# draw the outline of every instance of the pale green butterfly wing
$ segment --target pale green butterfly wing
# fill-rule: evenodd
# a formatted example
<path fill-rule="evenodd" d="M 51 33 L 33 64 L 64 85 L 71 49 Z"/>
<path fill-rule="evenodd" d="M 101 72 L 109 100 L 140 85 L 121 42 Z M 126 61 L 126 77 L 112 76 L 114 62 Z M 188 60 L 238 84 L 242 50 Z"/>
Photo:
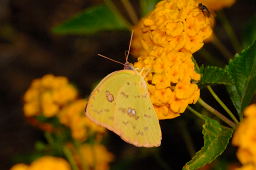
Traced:
<path fill-rule="evenodd" d="M 115 107 L 116 107 L 116 99 L 115 99 L 119 91 L 123 85 L 121 82 L 126 80 L 126 77 L 122 75 L 124 74 L 119 74 L 120 71 L 117 71 L 110 74 L 103 79 L 96 87 L 91 94 L 89 98 L 89 100 L 86 107 L 86 116 L 96 123 L 109 129 L 115 132 L 115 129 L 113 128 Z"/>
<path fill-rule="evenodd" d="M 118 129 L 120 135 L 122 139 L 129 143 L 139 146 L 148 147 L 159 146 L 161 142 L 161 131 L 158 118 L 151 102 L 146 83 L 141 75 L 134 71 L 126 71 L 128 74 L 128 78 L 124 81 L 122 86 L 116 98 L 116 103 L 114 124 L 116 129 Z"/>
<path fill-rule="evenodd" d="M 96 123 L 105 127 L 119 135 L 124 140 L 129 143 L 139 146 L 150 147 L 155 146 L 159 146 L 161 141 L 161 131 L 157 117 L 154 109 L 149 97 L 146 84 L 142 76 L 133 70 L 120 70 L 112 73 L 105 77 L 93 91 L 90 97 L 87 105 L 86 114 L 88 117 Z"/>

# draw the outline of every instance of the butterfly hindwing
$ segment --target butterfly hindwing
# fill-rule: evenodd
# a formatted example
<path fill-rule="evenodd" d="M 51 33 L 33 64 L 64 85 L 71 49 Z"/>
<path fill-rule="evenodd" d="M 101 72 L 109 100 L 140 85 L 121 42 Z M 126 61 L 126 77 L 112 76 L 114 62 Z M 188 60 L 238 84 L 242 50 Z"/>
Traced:
<path fill-rule="evenodd" d="M 137 146 L 142 146 L 146 147 L 159 146 L 161 141 L 161 132 L 159 122 L 148 93 L 147 86 L 142 76 L 135 71 L 133 71 L 129 74 L 129 78 L 124 81 L 122 86 L 117 96 L 115 115 L 114 123 L 116 128 L 117 128 L 122 139 Z"/>

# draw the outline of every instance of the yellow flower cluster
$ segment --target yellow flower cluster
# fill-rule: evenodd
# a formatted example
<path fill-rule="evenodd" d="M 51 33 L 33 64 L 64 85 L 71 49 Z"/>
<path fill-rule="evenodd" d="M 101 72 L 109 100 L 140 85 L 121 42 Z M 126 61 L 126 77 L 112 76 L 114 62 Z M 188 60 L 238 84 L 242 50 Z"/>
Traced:
<path fill-rule="evenodd" d="M 149 72 L 145 78 L 148 84 L 152 102 L 157 112 L 159 119 L 165 119 L 177 117 L 180 113 L 184 112 L 188 104 L 195 103 L 198 99 L 200 95 L 200 91 L 198 87 L 194 82 L 200 80 L 200 75 L 194 71 L 194 64 L 192 60 L 192 54 L 198 50 L 204 45 L 203 41 L 211 36 L 212 32 L 212 19 L 205 14 L 198 6 L 198 2 L 194 0 L 163 0 L 158 3 L 153 11 L 146 17 L 141 20 L 134 28 L 134 36 L 132 44 L 132 53 L 139 59 L 134 65 L 135 67 Z"/>
<path fill-rule="evenodd" d="M 68 81 L 65 77 L 59 77 L 51 75 L 46 75 L 39 79 L 35 79 L 32 83 L 30 87 L 26 92 L 24 96 L 24 112 L 25 116 L 29 117 L 38 115 L 42 115 L 46 117 L 50 117 L 54 116 L 58 113 L 62 106 L 66 105 L 68 103 L 73 100 L 77 97 L 77 91 Z"/>
<path fill-rule="evenodd" d="M 105 130 L 105 129 L 99 126 L 98 126 L 87 118 L 84 114 L 84 110 L 87 101 L 83 99 L 79 99 L 81 100 L 76 100 L 63 108 L 58 115 L 58 117 L 61 123 L 71 128 L 72 136 L 75 139 L 82 140 L 86 139 L 87 136 L 93 133 L 97 132 L 97 135 L 99 135 L 106 131 Z"/>
<path fill-rule="evenodd" d="M 70 166 L 67 161 L 61 158 L 54 157 L 50 156 L 44 156 L 34 161 L 31 165 L 21 164 L 17 164 L 10 168 L 12 169 L 9 170 L 71 170 Z"/>
<path fill-rule="evenodd" d="M 74 155 L 76 161 L 79 166 L 79 167 L 83 167 L 83 169 L 103 170 L 108 170 L 109 168 L 109 164 L 114 158 L 114 156 L 109 152 L 107 150 L 104 145 L 98 144 L 94 143 L 96 144 L 84 144 L 81 146 L 79 152 L 81 153 L 78 155 Z"/>
<path fill-rule="evenodd" d="M 246 169 L 250 170 L 251 169 L 256 169 L 256 130 L 255 132 L 256 126 L 256 104 L 252 104 L 246 108 L 244 112 L 245 116 L 244 120 L 241 123 L 235 133 L 233 139 L 233 145 L 240 147 L 238 149 L 237 156 L 240 161 L 244 166 L 242 168 L 243 170 Z"/>
<path fill-rule="evenodd" d="M 235 0 L 199 0 L 199 2 L 200 2 L 207 6 L 208 9 L 216 11 L 217 10 L 219 10 L 223 8 L 232 6 L 235 2 Z"/>

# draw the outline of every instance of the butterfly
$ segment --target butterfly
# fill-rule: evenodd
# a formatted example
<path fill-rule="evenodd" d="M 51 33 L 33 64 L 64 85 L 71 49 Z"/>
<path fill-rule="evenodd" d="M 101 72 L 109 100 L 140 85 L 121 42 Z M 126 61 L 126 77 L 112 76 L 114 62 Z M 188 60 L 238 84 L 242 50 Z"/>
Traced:
<path fill-rule="evenodd" d="M 131 39 L 130 42 L 128 53 L 126 57 L 126 61 L 124 65 L 124 70 L 116 71 L 109 74 L 102 80 L 100 82 L 92 92 L 89 98 L 86 108 L 86 116 L 94 122 L 112 131 L 121 137 L 126 142 L 139 147 L 155 147 L 161 145 L 161 131 L 158 118 L 151 101 L 150 98 L 146 83 L 143 76 L 127 61 L 131 44 Z M 99 55 L 101 56 L 106 58 L 105 56 Z"/>

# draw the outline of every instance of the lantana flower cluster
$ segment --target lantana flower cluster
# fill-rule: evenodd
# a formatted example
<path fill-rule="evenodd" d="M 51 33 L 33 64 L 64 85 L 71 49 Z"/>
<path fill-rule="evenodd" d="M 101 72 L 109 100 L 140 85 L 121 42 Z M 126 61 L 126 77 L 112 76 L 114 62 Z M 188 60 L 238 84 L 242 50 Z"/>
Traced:
<path fill-rule="evenodd" d="M 51 156 L 45 156 L 38 159 L 31 163 L 31 165 L 23 164 L 17 164 L 13 166 L 10 170 L 71 170 L 71 168 L 67 161 L 65 159 Z"/>
<path fill-rule="evenodd" d="M 212 21 L 211 17 L 206 16 L 204 12 L 198 6 L 198 2 L 194 0 L 163 0 L 158 3 L 153 11 L 139 22 L 134 28 L 134 35 L 132 45 L 132 52 L 134 56 L 138 57 L 138 61 L 133 65 L 137 68 L 142 69 L 148 72 L 145 79 L 148 84 L 149 91 L 152 102 L 157 112 L 159 119 L 165 119 L 177 117 L 184 112 L 188 104 L 196 103 L 200 95 L 200 91 L 195 82 L 200 80 L 200 74 L 196 73 L 192 59 L 192 54 L 200 49 L 204 45 L 203 41 L 211 36 L 212 31 L 211 25 Z"/>
<path fill-rule="evenodd" d="M 67 141 L 66 146 L 71 152 L 78 169 L 86 169 L 105 170 L 109 169 L 109 164 L 113 159 L 113 155 L 108 151 L 104 145 L 100 144 L 105 130 L 104 128 L 97 125 L 90 120 L 84 115 L 84 111 L 87 101 L 86 99 L 82 99 L 78 97 L 77 89 L 70 83 L 66 77 L 50 75 L 46 75 L 41 78 L 34 80 L 24 96 L 24 115 L 28 118 L 33 120 L 32 124 L 44 130 L 50 128 L 45 128 L 49 126 L 53 129 L 49 132 L 54 133 L 54 129 L 49 122 L 41 122 L 34 117 L 38 116 L 42 116 L 46 118 L 50 118 L 54 117 L 58 119 L 60 123 L 70 128 L 72 137 L 74 139 L 79 143 L 79 147 Z M 71 170 L 69 163 L 65 159 L 49 156 L 45 156 L 36 160 L 29 165 L 23 164 L 15 164 L 10 170 Z M 87 143 L 86 139 L 92 139 L 89 137 L 94 137 L 94 141 L 92 145 Z M 57 128 L 55 130 L 59 132 Z"/>
<path fill-rule="evenodd" d="M 85 99 L 78 99 L 80 100 L 76 100 L 63 108 L 58 115 L 58 117 L 61 123 L 69 127 L 70 127 L 73 139 L 83 140 L 86 139 L 89 135 L 97 133 L 99 135 L 104 133 L 105 131 L 106 130 L 102 127 L 97 125 L 88 119 L 84 114 L 84 109 L 87 102 Z"/>
<path fill-rule="evenodd" d="M 244 119 L 239 126 L 235 133 L 232 141 L 233 145 L 238 146 L 238 149 L 237 156 L 239 160 L 243 165 L 239 170 L 246 170 L 244 169 L 252 170 L 256 169 L 256 130 L 256 104 L 252 104 L 245 109 L 244 113 L 245 117 Z"/>
<path fill-rule="evenodd" d="M 91 144 L 83 144 L 81 145 L 79 150 L 79 154 L 76 152 L 74 147 L 70 145 L 70 149 L 76 162 L 76 163 L 80 169 L 85 169 L 102 170 L 106 170 L 110 169 L 109 164 L 114 158 L 113 154 L 108 151 L 104 145 L 98 143 L 95 143 Z"/>
<path fill-rule="evenodd" d="M 33 81 L 30 87 L 26 92 L 24 96 L 24 113 L 26 117 L 30 117 L 37 116 L 41 115 L 47 118 L 55 116 L 59 119 L 60 123 L 64 124 L 71 129 L 71 134 L 73 138 L 82 141 L 87 139 L 90 134 L 96 134 L 101 137 L 105 129 L 98 126 L 89 120 L 84 114 L 84 110 L 87 100 L 78 98 L 78 93 L 76 88 L 70 83 L 66 77 L 50 75 L 46 75 L 41 78 L 37 79 Z M 46 123 L 41 123 L 37 121 L 38 127 L 41 125 L 46 126 Z"/>
<path fill-rule="evenodd" d="M 59 113 L 59 112 L 63 106 L 77 98 L 77 90 L 68 82 L 67 78 L 59 76 L 60 77 L 56 77 L 52 75 L 46 75 L 42 77 L 43 78 L 33 80 L 33 81 L 30 87 L 26 92 L 24 96 L 24 112 L 25 116 L 29 117 L 31 116 L 42 115 L 46 117 L 52 117 Z"/>

